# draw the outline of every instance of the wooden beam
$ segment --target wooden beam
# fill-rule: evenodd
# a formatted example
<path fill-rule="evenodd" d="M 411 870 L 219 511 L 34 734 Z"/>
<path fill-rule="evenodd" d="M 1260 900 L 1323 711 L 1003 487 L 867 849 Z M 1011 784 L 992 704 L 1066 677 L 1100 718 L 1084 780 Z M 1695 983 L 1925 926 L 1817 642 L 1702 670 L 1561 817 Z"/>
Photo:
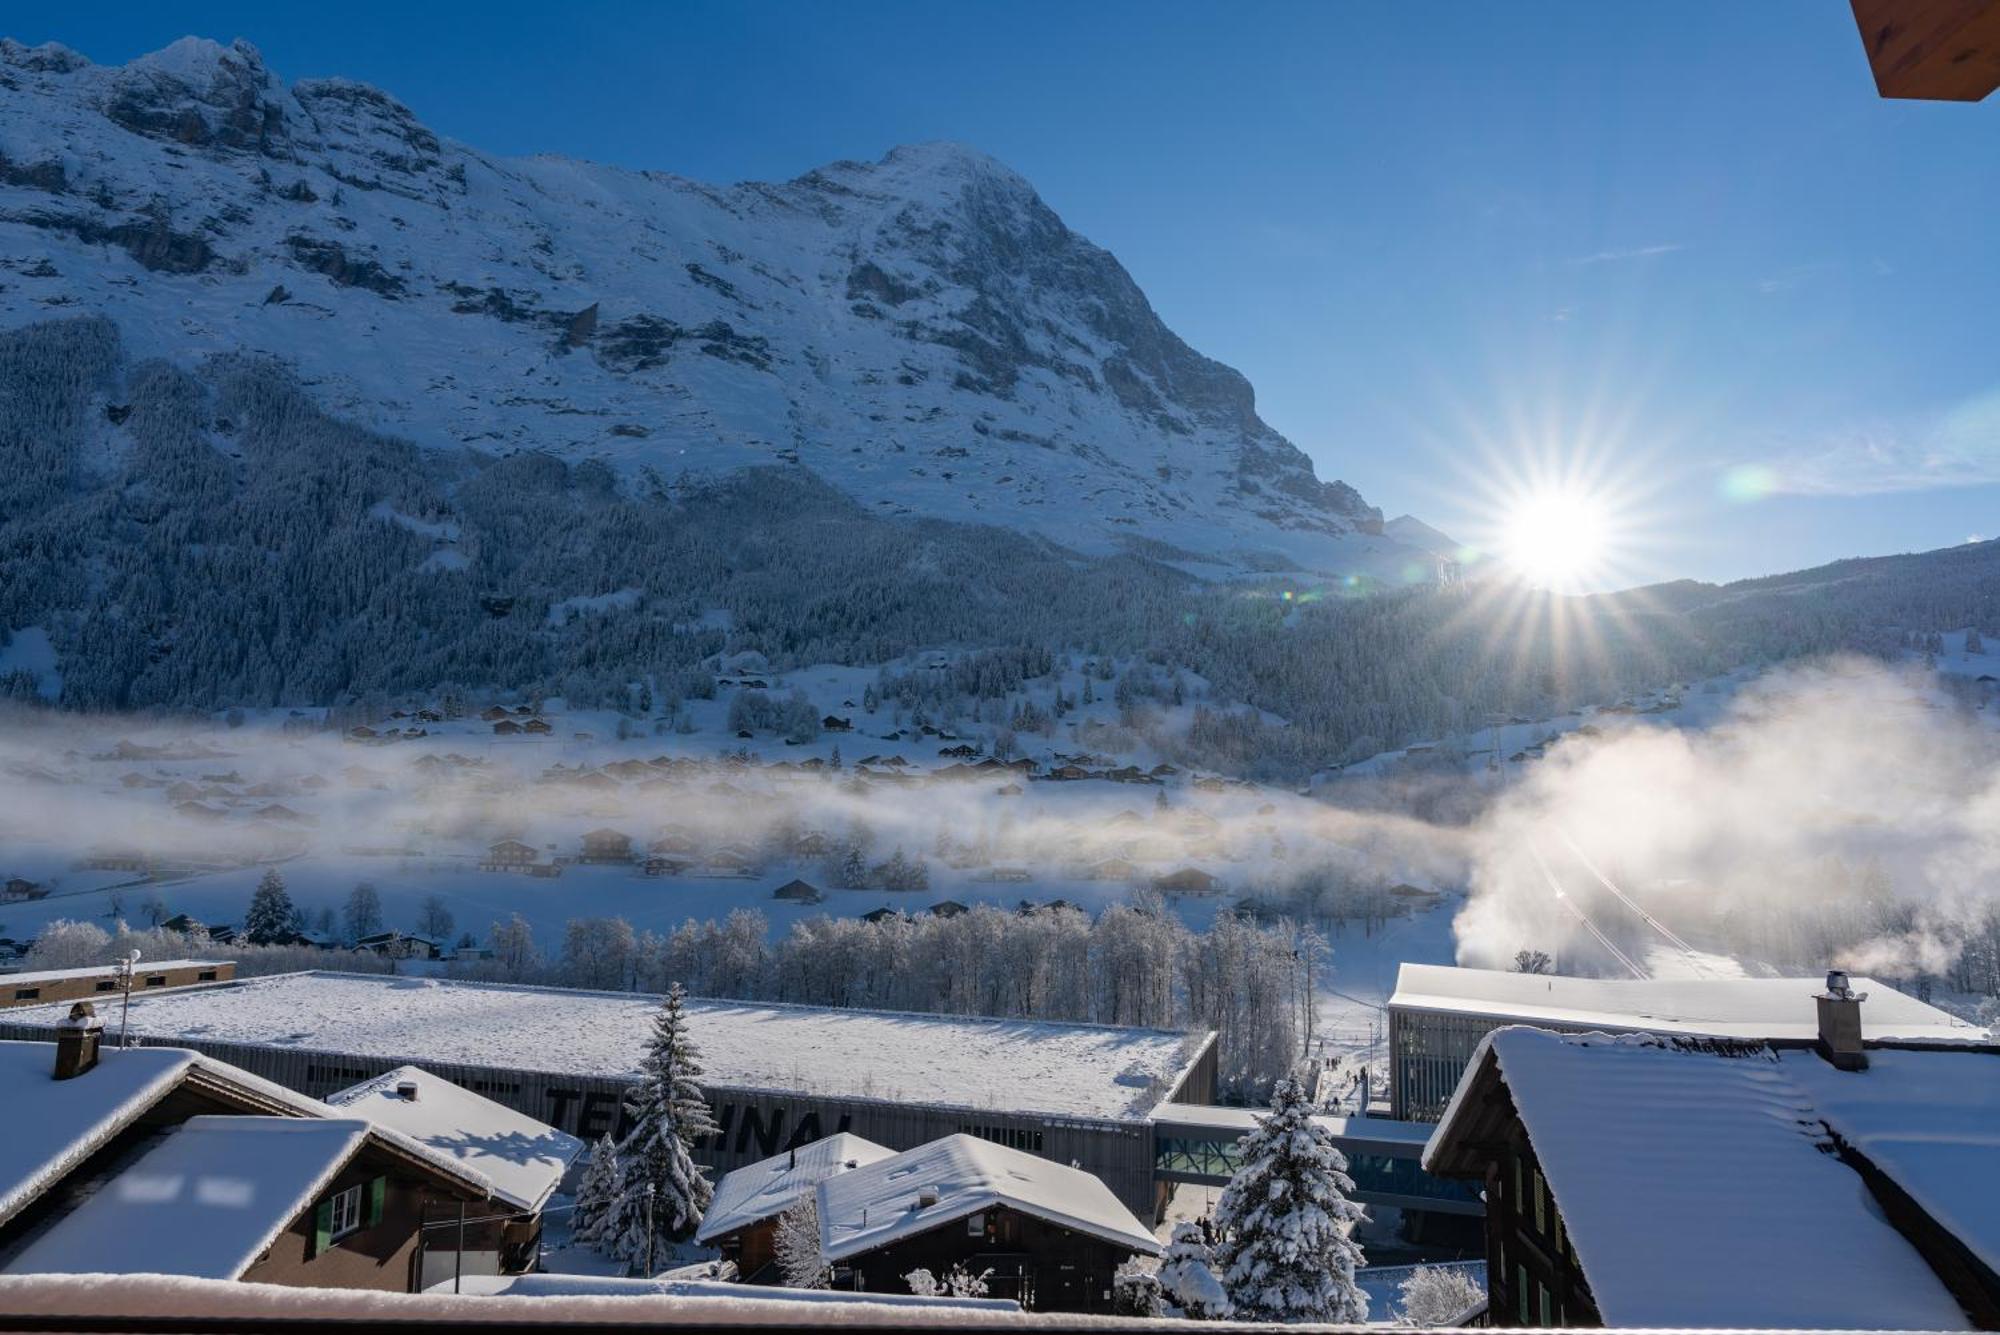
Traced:
<path fill-rule="evenodd" d="M 1850 0 L 1880 96 L 1886 98 L 1978 102 L 2000 85 L 2000 0 Z"/>

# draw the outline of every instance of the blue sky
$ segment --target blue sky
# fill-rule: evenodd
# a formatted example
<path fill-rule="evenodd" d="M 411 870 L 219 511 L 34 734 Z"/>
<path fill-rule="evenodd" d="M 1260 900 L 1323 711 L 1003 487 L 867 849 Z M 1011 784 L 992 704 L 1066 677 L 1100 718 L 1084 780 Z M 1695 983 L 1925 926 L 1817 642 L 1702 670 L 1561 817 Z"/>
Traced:
<path fill-rule="evenodd" d="M 557 152 L 721 181 L 788 177 L 834 157 L 875 157 L 894 143 L 947 137 L 979 146 L 1023 172 L 1071 225 L 1118 254 L 1178 333 L 1251 377 L 1265 418 L 1391 515 L 1408 509 L 1462 536 L 1480 533 L 1524 474 L 1575 468 L 1620 497 L 1624 579 L 1725 578 L 2000 535 L 2000 347 L 1992 329 L 2000 270 L 2000 107 L 1886 103 L 1876 98 L 1847 7 L 1837 0 L 1688 4 L 1035 4 L 343 4 L 338 11 L 264 3 L 16 7 L 6 26 L 17 38 L 65 41 L 98 61 L 122 61 L 186 33 L 252 39 L 284 77 L 342 73 L 391 89 L 437 130 L 494 153 Z"/>

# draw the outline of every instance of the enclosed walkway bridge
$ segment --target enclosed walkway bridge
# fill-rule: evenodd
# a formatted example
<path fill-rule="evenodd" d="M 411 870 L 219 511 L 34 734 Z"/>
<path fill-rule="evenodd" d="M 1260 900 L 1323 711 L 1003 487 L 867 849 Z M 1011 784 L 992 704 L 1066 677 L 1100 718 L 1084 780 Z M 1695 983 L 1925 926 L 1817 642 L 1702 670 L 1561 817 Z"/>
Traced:
<path fill-rule="evenodd" d="M 1434 1177 L 1423 1170 L 1419 1159 L 1435 1124 L 1376 1118 L 1321 1116 L 1313 1120 L 1328 1128 L 1348 1162 L 1357 1201 L 1411 1210 L 1477 1216 L 1484 1212 L 1475 1184 Z M 1259 1109 L 1167 1103 L 1152 1111 L 1157 1180 L 1204 1185 L 1226 1185 L 1240 1164 L 1236 1143 L 1254 1127 Z"/>

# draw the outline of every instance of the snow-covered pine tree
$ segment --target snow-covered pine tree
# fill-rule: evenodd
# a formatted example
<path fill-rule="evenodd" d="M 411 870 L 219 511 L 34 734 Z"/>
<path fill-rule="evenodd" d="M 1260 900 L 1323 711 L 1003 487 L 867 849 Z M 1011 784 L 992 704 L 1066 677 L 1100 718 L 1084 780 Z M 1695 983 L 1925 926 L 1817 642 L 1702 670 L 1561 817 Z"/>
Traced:
<path fill-rule="evenodd" d="M 282 877 L 276 867 L 266 869 L 254 893 L 244 919 L 243 936 L 250 944 L 265 945 L 287 942 L 296 934 L 297 914 Z"/>
<path fill-rule="evenodd" d="M 686 1237 L 698 1224 L 712 1201 L 713 1185 L 690 1155 L 694 1144 L 717 1130 L 699 1083 L 702 1072 L 699 1055 L 688 1035 L 684 989 L 676 982 L 661 1003 L 641 1066 L 640 1080 L 626 1101 L 634 1125 L 618 1151 L 622 1169 L 619 1194 L 606 1223 L 607 1250 L 639 1265 L 646 1274 L 666 1244 Z"/>
<path fill-rule="evenodd" d="M 1299 1081 L 1288 1076 L 1277 1081 L 1270 1113 L 1259 1116 L 1256 1128 L 1239 1142 L 1242 1165 L 1217 1202 L 1215 1219 L 1222 1238 L 1217 1248 L 1217 1266 L 1236 1319 L 1265 1322 L 1324 1322 L 1360 1324 L 1367 1318 L 1368 1299 L 1353 1279 L 1363 1253 L 1349 1231 L 1363 1216 L 1362 1208 L 1347 1197 L 1355 1186 L 1329 1131 L 1312 1120 L 1314 1108 Z"/>
<path fill-rule="evenodd" d="M 784 1286 L 797 1289 L 824 1289 L 830 1286 L 831 1273 L 823 1257 L 815 1195 L 809 1192 L 778 1217 L 774 1237 L 774 1251 Z"/>
<path fill-rule="evenodd" d="M 1196 1320 L 1223 1320 L 1231 1315 L 1231 1305 L 1227 1294 L 1214 1271 L 1211 1244 L 1201 1222 L 1186 1220 L 1176 1225 L 1158 1271 L 1161 1296 L 1175 1314 Z"/>
<path fill-rule="evenodd" d="M 577 1243 L 595 1247 L 602 1246 L 604 1225 L 619 1194 L 620 1169 L 616 1147 L 607 1133 L 592 1146 L 586 1168 L 575 1194 L 570 1221 L 572 1239 Z"/>

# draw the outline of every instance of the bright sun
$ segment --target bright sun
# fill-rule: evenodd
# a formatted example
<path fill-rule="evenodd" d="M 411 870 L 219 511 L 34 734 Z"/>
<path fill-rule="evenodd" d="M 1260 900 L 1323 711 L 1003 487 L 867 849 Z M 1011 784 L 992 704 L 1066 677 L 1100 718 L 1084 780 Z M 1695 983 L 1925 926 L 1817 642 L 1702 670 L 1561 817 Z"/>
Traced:
<path fill-rule="evenodd" d="M 1519 499 L 1506 519 L 1502 545 L 1503 556 L 1521 577 L 1534 585 L 1557 591 L 1574 591 L 1587 586 L 1603 572 L 1609 539 L 1606 503 L 1580 490 L 1558 488 L 1533 491 Z"/>

